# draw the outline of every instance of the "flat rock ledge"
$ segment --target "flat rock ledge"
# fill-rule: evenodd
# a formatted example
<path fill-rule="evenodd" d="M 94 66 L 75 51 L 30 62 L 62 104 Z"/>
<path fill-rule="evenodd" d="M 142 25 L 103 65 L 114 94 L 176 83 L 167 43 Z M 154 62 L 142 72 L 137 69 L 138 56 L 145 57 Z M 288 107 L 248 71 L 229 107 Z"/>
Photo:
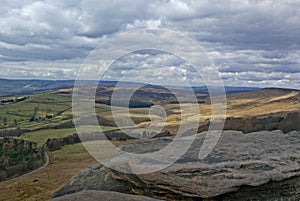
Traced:
<path fill-rule="evenodd" d="M 72 178 L 65 186 L 52 196 L 57 197 L 85 190 L 93 190 L 112 191 L 130 194 L 143 195 L 159 199 L 168 200 L 284 200 L 300 200 L 300 167 L 300 133 L 295 131 L 285 134 L 280 131 L 263 131 L 247 134 L 237 131 L 224 131 L 217 145 L 209 155 L 203 160 L 198 160 L 198 154 L 207 132 L 204 132 L 196 135 L 196 139 L 190 149 L 174 164 L 167 168 L 155 173 L 134 175 L 135 174 L 127 174 L 116 171 L 99 164 L 83 170 Z M 164 147 L 173 140 L 169 138 L 160 138 L 152 141 L 130 144 L 122 147 L 123 150 L 131 152 L 142 153 L 148 152 L 152 150 L 158 150 Z M 145 161 L 136 161 L 141 162 L 145 163 Z"/>
<path fill-rule="evenodd" d="M 51 199 L 50 201 L 159 201 L 159 200 L 143 196 L 137 195 L 132 195 L 115 192 L 109 191 L 103 191 L 89 190 L 86 190 L 75 193 L 66 195 L 56 198 Z"/>

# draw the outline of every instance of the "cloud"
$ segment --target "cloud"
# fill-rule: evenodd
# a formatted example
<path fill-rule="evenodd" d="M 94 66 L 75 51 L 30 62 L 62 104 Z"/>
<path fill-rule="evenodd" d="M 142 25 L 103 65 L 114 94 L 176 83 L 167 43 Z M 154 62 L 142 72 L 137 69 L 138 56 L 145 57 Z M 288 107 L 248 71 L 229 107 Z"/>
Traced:
<path fill-rule="evenodd" d="M 73 78 L 84 59 L 94 48 L 110 37 L 124 31 L 139 28 L 164 28 L 182 32 L 196 41 L 205 49 L 210 57 L 219 68 L 228 85 L 252 85 L 267 86 L 275 83 L 280 84 L 284 87 L 289 87 L 291 83 L 296 86 L 300 83 L 292 75 L 300 72 L 300 2 L 291 0 L 284 1 L 266 0 L 189 0 L 185 1 L 175 0 L 158 0 L 154 1 L 140 0 L 133 1 L 125 0 L 113 1 L 105 0 L 99 1 L 93 0 L 65 1 L 55 0 L 33 1 L 35 0 L 14 1 L 2 0 L 0 10 L 0 72 L 2 77 L 32 77 L 60 79 L 65 78 Z M 126 60 L 120 67 L 120 72 L 132 65 L 136 66 L 145 63 L 168 65 L 174 67 L 185 68 L 175 58 L 164 54 L 159 55 L 152 55 L 153 59 L 141 54 L 135 57 L 131 57 L 132 61 Z M 72 66 L 76 62 L 76 67 Z M 65 69 L 69 69 L 68 73 Z"/>
<path fill-rule="evenodd" d="M 138 52 L 131 53 L 121 58 L 112 64 L 109 69 L 105 72 L 104 79 L 108 79 L 119 80 L 124 79 L 131 82 L 139 82 L 155 84 L 170 85 L 204 84 L 202 80 L 200 75 L 197 74 L 193 66 L 192 66 L 185 61 L 179 57 L 169 53 L 158 51 L 152 51 L 151 54 L 141 51 L 136 51 Z"/>
<path fill-rule="evenodd" d="M 16 78 L 31 79 L 72 79 L 76 76 L 77 70 L 81 67 L 77 60 L 72 61 L 73 63 L 69 60 L 57 62 L 57 61 L 46 62 L 42 60 L 43 61 L 36 61 L 32 62 L 30 61 L 8 62 L 2 62 L 0 65 L 0 75 L 7 78 L 11 78 L 16 79 Z"/>

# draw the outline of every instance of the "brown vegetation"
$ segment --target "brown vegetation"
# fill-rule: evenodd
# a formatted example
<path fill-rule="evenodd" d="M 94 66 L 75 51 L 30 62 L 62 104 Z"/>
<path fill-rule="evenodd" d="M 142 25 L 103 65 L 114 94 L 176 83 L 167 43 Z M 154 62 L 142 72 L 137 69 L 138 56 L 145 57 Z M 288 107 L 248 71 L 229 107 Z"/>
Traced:
<path fill-rule="evenodd" d="M 50 164 L 46 167 L 37 172 L 35 172 L 32 174 L 24 176 L 12 181 L 8 181 L 4 183 L 0 183 L 0 195 L 1 193 L 0 201 L 18 201 L 22 200 L 31 201 L 35 200 L 36 201 L 46 200 L 50 198 L 52 194 L 65 184 L 73 175 L 82 169 L 91 165 L 95 163 L 95 160 L 85 151 L 84 147 L 80 144 L 65 146 L 60 151 L 50 152 Z"/>
<path fill-rule="evenodd" d="M 45 159 L 44 156 L 44 149 L 37 147 L 36 143 L 17 139 L 9 138 L 1 138 L 0 141 L 0 181 L 8 179 L 25 173 L 37 168 L 43 164 Z"/>

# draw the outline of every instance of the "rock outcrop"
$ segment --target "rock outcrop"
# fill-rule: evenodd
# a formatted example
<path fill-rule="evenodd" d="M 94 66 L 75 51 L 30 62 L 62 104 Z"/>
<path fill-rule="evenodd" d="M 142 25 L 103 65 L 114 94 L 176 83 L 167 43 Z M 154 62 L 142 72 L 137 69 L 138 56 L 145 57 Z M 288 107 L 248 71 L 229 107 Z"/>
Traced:
<path fill-rule="evenodd" d="M 87 191 L 82 191 L 68 195 L 67 195 L 52 199 L 49 201 L 158 201 L 160 200 L 150 198 L 148 197 L 137 195 L 132 195 L 115 192 L 109 191 L 101 191 L 89 190 L 85 190 Z"/>
<path fill-rule="evenodd" d="M 167 168 L 155 173 L 134 175 L 122 173 L 108 168 L 100 164 L 89 168 L 82 171 L 71 179 L 67 185 L 53 195 L 56 197 L 84 190 L 101 190 L 143 195 L 159 199 L 172 200 L 283 200 L 300 200 L 300 179 L 297 177 L 300 176 L 300 132 L 292 132 L 285 134 L 280 131 L 264 131 L 246 134 L 238 131 L 224 131 L 217 145 L 211 153 L 203 160 L 198 159 L 199 150 L 207 133 L 197 134 L 195 141 L 189 150 L 174 164 Z M 173 140 L 169 138 L 162 138 L 146 142 L 140 142 L 123 146 L 123 150 L 131 152 L 143 153 L 163 148 Z M 147 163 L 147 161 L 139 161 L 142 163 Z"/>
<path fill-rule="evenodd" d="M 298 123 L 300 120 L 300 113 L 299 111 L 296 111 L 292 112 L 284 112 L 271 114 L 252 117 L 237 118 L 231 117 L 226 119 L 225 122 L 223 130 L 236 130 L 241 131 L 244 133 L 248 133 L 255 132 L 263 130 L 271 131 L 276 130 L 280 130 L 284 132 L 285 133 L 290 132 L 294 130 L 300 130 L 300 124 Z M 205 131 L 207 131 L 209 128 L 210 123 L 208 122 L 201 125 L 198 129 L 198 133 Z"/>

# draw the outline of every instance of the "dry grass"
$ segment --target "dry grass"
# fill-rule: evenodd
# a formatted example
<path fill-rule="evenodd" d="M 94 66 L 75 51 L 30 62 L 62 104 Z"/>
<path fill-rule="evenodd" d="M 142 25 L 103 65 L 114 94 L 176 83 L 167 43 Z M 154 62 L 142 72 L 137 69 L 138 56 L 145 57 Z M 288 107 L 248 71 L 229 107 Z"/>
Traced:
<path fill-rule="evenodd" d="M 51 198 L 52 194 L 64 186 L 71 178 L 73 176 L 81 170 L 108 158 L 112 156 L 113 150 L 106 149 L 108 143 L 104 141 L 97 141 L 95 142 L 87 142 L 97 145 L 101 145 L 102 150 L 101 153 L 96 156 L 98 161 L 95 160 L 86 150 L 84 146 L 80 143 L 77 144 L 64 146 L 61 150 L 54 151 L 49 153 L 50 161 L 48 166 L 41 170 L 37 172 L 24 176 L 12 181 L 8 181 L 0 184 L 0 195 L 1 193 L 0 201 L 40 201 L 47 200 Z M 115 142 L 114 145 L 118 146 L 129 143 L 132 143 L 132 141 L 126 141 L 124 142 Z"/>
<path fill-rule="evenodd" d="M 20 178 L 16 180 L 0 184 L 0 191 L 1 195 L 0 200 L 46 200 L 50 198 L 53 193 L 59 189 L 75 174 L 82 169 L 97 162 L 89 155 L 81 144 L 77 144 L 75 145 L 65 146 L 62 149 L 51 154 L 51 162 L 49 166 L 35 173 Z M 262 91 L 229 95 L 227 99 L 227 117 L 243 117 L 270 114 L 279 112 L 298 111 L 300 110 L 300 101 L 299 92 L 268 90 Z M 183 109 L 192 114 L 196 109 L 200 109 L 200 119 L 197 117 L 192 115 L 184 117 L 183 121 L 198 121 L 203 122 L 210 118 L 211 110 L 211 105 L 209 104 L 192 105 L 186 104 Z M 182 108 L 177 104 L 170 104 L 164 106 L 169 114 L 166 125 L 166 130 L 176 131 L 180 123 L 181 117 L 181 112 Z M 130 112 L 132 118 L 149 118 L 149 109 L 131 109 Z M 108 119 L 112 118 L 111 112 L 107 110 L 107 106 L 98 105 L 98 114 Z M 118 145 L 121 143 L 130 143 L 130 141 L 125 142 L 117 142 L 114 144 Z M 150 123 L 148 122 L 141 123 L 141 125 L 146 125 Z M 119 115 L 125 115 L 121 109 Z M 103 155 L 110 155 L 109 150 Z"/>
<path fill-rule="evenodd" d="M 64 147 L 60 150 L 50 153 L 50 164 L 45 168 L 39 171 L 32 174 L 21 177 L 15 180 L 6 182 L 4 183 L 0 183 L 0 193 L 1 195 L 0 200 L 7 201 L 16 201 L 21 200 L 32 201 L 34 200 L 39 201 L 44 200 L 48 200 L 54 192 L 61 188 L 71 177 L 82 169 L 87 167 L 97 162 L 89 155 L 81 144 L 77 144 L 75 145 L 70 145 Z"/>
<path fill-rule="evenodd" d="M 288 91 L 264 91 L 259 94 L 254 94 L 248 93 L 243 93 L 239 95 L 232 96 L 227 99 L 227 116 L 232 117 L 248 117 L 282 112 L 299 111 L 300 107 L 300 103 L 299 92 L 293 91 L 292 92 Z"/>
<path fill-rule="evenodd" d="M 262 90 L 253 92 L 233 94 L 228 96 L 226 105 L 227 109 L 226 113 L 226 117 L 251 117 L 263 115 L 272 115 L 278 113 L 296 111 L 300 111 L 300 97 L 298 91 L 292 91 L 270 90 Z M 172 104 L 165 107 L 174 114 L 169 115 L 167 119 L 166 127 L 167 130 L 180 125 L 181 120 L 190 122 L 193 121 L 198 121 L 203 122 L 208 121 L 211 117 L 211 104 L 201 104 L 197 105 L 189 104 L 185 104 L 184 108 L 180 108 L 180 104 Z M 199 120 L 195 115 L 188 115 L 183 118 L 181 116 L 181 110 L 184 109 L 188 113 L 193 114 L 197 107 L 199 107 L 200 116 Z"/>

